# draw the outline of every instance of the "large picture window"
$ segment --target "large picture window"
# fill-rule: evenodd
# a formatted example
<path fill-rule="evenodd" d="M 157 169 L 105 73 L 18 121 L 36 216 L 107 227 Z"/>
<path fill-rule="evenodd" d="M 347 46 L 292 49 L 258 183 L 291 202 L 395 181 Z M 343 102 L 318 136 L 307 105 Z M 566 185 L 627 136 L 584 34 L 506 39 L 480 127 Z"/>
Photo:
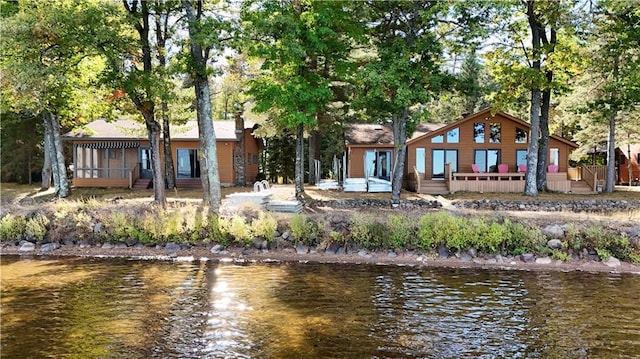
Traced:
<path fill-rule="evenodd" d="M 522 143 L 527 143 L 527 132 L 524 130 L 520 128 L 516 128 L 515 131 L 515 143 L 524 144 Z"/>
<path fill-rule="evenodd" d="M 501 151 L 498 149 L 489 149 L 487 150 L 475 150 L 474 155 L 474 162 L 478 167 L 481 172 L 497 172 L 497 166 L 501 160 Z"/>
<path fill-rule="evenodd" d="M 457 150 L 450 150 L 434 149 L 432 153 L 432 178 L 444 178 L 445 168 L 445 163 L 450 163 L 452 172 L 457 172 L 458 152 Z"/>
<path fill-rule="evenodd" d="M 177 178 L 200 178 L 200 167 L 197 155 L 197 149 L 177 149 Z"/>

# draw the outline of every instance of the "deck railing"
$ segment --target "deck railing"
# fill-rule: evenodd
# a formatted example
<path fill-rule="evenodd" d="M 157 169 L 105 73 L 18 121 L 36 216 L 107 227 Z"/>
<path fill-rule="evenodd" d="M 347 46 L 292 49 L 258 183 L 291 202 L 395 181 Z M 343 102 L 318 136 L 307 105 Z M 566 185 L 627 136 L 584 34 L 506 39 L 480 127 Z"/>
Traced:
<path fill-rule="evenodd" d="M 597 187 L 598 176 L 598 172 L 594 167 L 596 166 L 582 166 L 581 168 L 582 176 L 581 176 L 583 181 L 595 192 Z"/>

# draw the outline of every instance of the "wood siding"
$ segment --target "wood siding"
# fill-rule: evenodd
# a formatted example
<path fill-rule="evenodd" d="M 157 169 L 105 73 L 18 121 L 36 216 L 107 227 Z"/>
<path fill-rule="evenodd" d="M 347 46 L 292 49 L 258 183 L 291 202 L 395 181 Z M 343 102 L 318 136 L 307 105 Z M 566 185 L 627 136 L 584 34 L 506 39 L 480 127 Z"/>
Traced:
<path fill-rule="evenodd" d="M 630 182 L 635 185 L 638 185 L 638 181 L 640 178 L 640 165 L 639 161 L 640 153 L 640 145 L 635 145 L 631 146 L 631 158 L 628 158 L 629 152 L 627 147 L 628 146 L 624 145 L 616 149 L 616 155 L 618 159 L 618 178 L 617 183 L 624 184 L 629 184 Z M 629 175 L 628 166 L 629 162 L 631 162 L 632 172 L 632 176 L 630 180 Z"/>
<path fill-rule="evenodd" d="M 409 144 L 407 150 L 407 162 L 406 173 L 411 172 L 416 164 L 416 148 L 425 148 L 425 179 L 432 179 L 432 156 L 433 150 L 457 150 L 458 160 L 457 172 L 473 172 L 471 166 L 474 162 L 475 150 L 484 150 L 497 149 L 501 151 L 499 163 L 508 164 L 508 172 L 517 172 L 516 159 L 516 150 L 527 150 L 528 143 L 516 143 L 516 127 L 528 132 L 529 128 L 499 113 L 492 117 L 490 113 L 486 113 L 480 117 L 475 115 L 444 128 L 422 136 Z M 566 142 L 550 137 L 550 148 L 557 148 L 559 152 L 559 172 L 567 172 L 569 155 L 574 148 Z M 489 143 L 490 124 L 499 123 L 501 127 L 500 136 L 500 143 Z M 484 143 L 474 143 L 474 123 L 483 123 L 485 127 Z M 459 128 L 459 138 L 457 143 L 448 143 L 447 132 L 454 128 Z M 443 143 L 432 143 L 433 138 L 440 135 L 444 136 Z M 546 158 L 549 160 L 549 153 Z"/>

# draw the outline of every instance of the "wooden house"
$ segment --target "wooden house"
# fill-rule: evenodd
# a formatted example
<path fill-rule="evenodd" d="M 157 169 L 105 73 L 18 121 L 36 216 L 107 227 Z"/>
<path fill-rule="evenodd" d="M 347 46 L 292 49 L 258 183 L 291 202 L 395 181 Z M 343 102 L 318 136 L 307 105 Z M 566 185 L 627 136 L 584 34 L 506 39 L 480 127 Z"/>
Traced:
<path fill-rule="evenodd" d="M 73 186 L 78 187 L 104 187 L 147 188 L 152 180 L 151 154 L 145 124 L 127 120 L 106 121 L 101 119 L 92 122 L 80 129 L 66 134 L 62 138 L 72 143 L 73 162 L 71 167 L 73 175 Z M 240 125 L 236 126 L 236 121 L 213 121 L 216 137 L 219 172 L 221 185 L 230 186 L 235 184 L 238 177 L 237 169 L 243 166 L 234 166 L 234 152 L 237 161 L 241 153 L 244 162 L 244 175 L 246 183 L 254 183 L 258 172 L 258 159 L 262 143 L 253 136 L 254 123 L 239 121 Z M 171 127 L 171 152 L 174 164 L 177 188 L 201 188 L 200 169 L 198 158 L 199 139 L 197 121 L 190 121 L 183 125 L 175 125 Z"/>
<path fill-rule="evenodd" d="M 531 136 L 529 123 L 502 112 L 492 115 L 490 107 L 449 124 L 422 124 L 407 142 L 407 150 L 404 187 L 422 193 L 441 194 L 461 191 L 484 192 L 522 192 L 524 188 L 524 169 L 522 165 L 526 165 L 527 146 Z M 391 128 L 385 126 L 371 125 L 356 125 L 351 128 L 346 137 L 347 165 L 347 177 L 355 177 L 371 175 L 378 177 L 387 175 L 384 168 L 392 168 L 395 154 L 393 145 Z M 549 143 L 549 151 L 547 155 L 548 170 L 547 177 L 549 189 L 557 191 L 568 192 L 579 189 L 589 191 L 580 184 L 572 184 L 567 175 L 569 164 L 569 155 L 578 145 L 559 136 L 551 135 Z M 388 161 L 386 165 L 381 161 Z"/>
<path fill-rule="evenodd" d="M 623 145 L 616 148 L 616 155 L 617 179 L 616 183 L 623 184 L 640 185 L 640 144 L 632 144 L 630 145 Z M 629 164 L 631 164 L 631 177 L 629 177 Z"/>

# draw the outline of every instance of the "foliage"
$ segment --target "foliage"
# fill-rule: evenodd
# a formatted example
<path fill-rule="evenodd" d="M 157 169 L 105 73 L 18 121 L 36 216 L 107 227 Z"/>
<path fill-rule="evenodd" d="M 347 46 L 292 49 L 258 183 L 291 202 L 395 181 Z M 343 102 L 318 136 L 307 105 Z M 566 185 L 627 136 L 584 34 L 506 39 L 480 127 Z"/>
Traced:
<path fill-rule="evenodd" d="M 398 249 L 412 247 L 412 241 L 415 237 L 417 230 L 415 222 L 410 218 L 398 215 L 390 215 L 387 219 L 388 239 L 383 242 L 383 247 L 394 249 Z"/>
<path fill-rule="evenodd" d="M 388 232 L 386 227 L 377 216 L 369 213 L 363 214 L 357 213 L 352 216 L 350 221 L 351 237 L 352 240 L 363 247 L 369 249 L 380 248 L 388 236 Z"/>
<path fill-rule="evenodd" d="M 323 233 L 323 225 L 315 221 L 303 214 L 295 214 L 290 221 L 289 226 L 292 235 L 296 242 L 310 245 L 314 245 L 321 240 Z"/>
<path fill-rule="evenodd" d="M 251 224 L 251 231 L 254 237 L 258 238 L 262 238 L 271 243 L 274 239 L 278 224 L 276 218 L 271 214 L 263 211 L 259 213 L 258 218 L 253 220 Z"/>
<path fill-rule="evenodd" d="M 253 237 L 251 227 L 244 218 L 236 214 L 230 218 L 222 217 L 219 218 L 219 225 L 222 232 L 227 234 L 231 236 L 236 242 L 241 243 L 247 243 L 254 238 Z"/>
<path fill-rule="evenodd" d="M 35 215 L 28 219 L 26 225 L 25 230 L 25 234 L 27 238 L 37 240 L 35 241 L 40 241 L 44 239 L 47 232 L 47 227 L 50 221 L 47 217 L 40 213 L 36 213 Z"/>
<path fill-rule="evenodd" d="M 24 239 L 26 230 L 27 221 L 25 217 L 18 215 L 7 214 L 0 219 L 0 241 L 18 241 Z"/>

